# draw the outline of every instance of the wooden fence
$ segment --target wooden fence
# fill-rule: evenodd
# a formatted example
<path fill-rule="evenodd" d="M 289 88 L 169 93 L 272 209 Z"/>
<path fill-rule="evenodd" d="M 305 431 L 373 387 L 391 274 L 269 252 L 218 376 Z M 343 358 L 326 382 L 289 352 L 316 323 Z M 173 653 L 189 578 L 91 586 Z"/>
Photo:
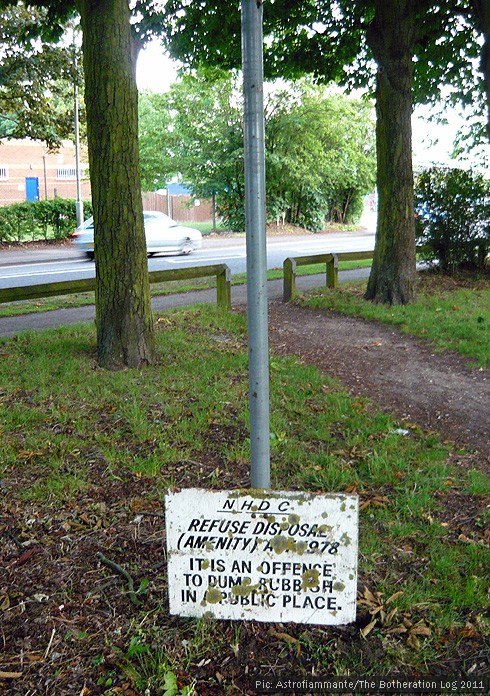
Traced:
<path fill-rule="evenodd" d="M 231 275 L 229 267 L 225 264 L 213 265 L 155 271 L 149 273 L 150 283 L 162 283 L 171 281 L 216 276 L 217 304 L 225 309 L 231 309 Z M 75 280 L 64 281 L 20 287 L 0 289 L 0 303 L 19 301 L 95 291 L 96 278 Z"/>
<path fill-rule="evenodd" d="M 283 263 L 283 301 L 287 302 L 292 300 L 297 295 L 296 286 L 297 266 L 302 266 L 318 264 L 325 264 L 326 278 L 326 286 L 330 288 L 336 288 L 338 285 L 338 264 L 339 260 L 355 260 L 372 259 L 373 255 L 373 251 L 345 252 L 322 254 L 300 257 L 290 257 L 285 259 Z"/>
<path fill-rule="evenodd" d="M 207 199 L 199 199 L 199 205 L 196 205 L 194 199 L 189 195 L 170 195 L 154 192 L 142 193 L 143 201 L 143 206 L 145 210 L 156 210 L 165 213 L 177 221 L 188 223 L 207 222 L 211 221 L 213 216 L 212 207 L 212 202 Z"/>

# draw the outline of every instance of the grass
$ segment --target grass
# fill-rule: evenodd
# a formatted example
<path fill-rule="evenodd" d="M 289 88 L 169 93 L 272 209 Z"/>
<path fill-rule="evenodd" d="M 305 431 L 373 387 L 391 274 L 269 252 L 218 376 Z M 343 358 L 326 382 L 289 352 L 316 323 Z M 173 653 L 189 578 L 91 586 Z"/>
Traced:
<path fill-rule="evenodd" d="M 197 229 L 204 235 L 208 235 L 214 233 L 212 221 L 206 221 L 202 222 L 180 222 L 180 224 Z M 216 232 L 219 234 L 224 234 L 229 232 L 228 228 L 220 220 L 216 224 Z"/>
<path fill-rule="evenodd" d="M 304 305 L 320 309 L 329 309 L 345 314 L 362 317 L 366 319 L 397 326 L 401 331 L 427 340 L 433 345 L 435 350 L 453 350 L 471 358 L 473 364 L 483 368 L 490 368 L 490 275 L 473 279 L 469 276 L 450 277 L 428 273 L 420 273 L 418 299 L 415 304 L 403 306 L 394 306 L 375 304 L 364 300 L 363 296 L 366 286 L 365 281 L 346 284 L 335 290 L 321 288 L 301 300 Z"/>
<path fill-rule="evenodd" d="M 333 380 L 294 359 L 274 356 L 271 363 L 271 460 L 273 489 L 356 492 L 361 497 L 358 625 L 339 630 L 322 627 L 260 625 L 204 619 L 179 620 L 165 613 L 165 568 L 158 511 L 167 487 L 239 488 L 248 486 L 249 464 L 246 325 L 243 317 L 210 306 L 168 312 L 157 321 L 161 363 L 143 370 L 103 371 L 95 363 L 95 335 L 90 325 L 25 334 L 0 342 L 0 482 L 5 493 L 3 516 L 24 550 L 36 543 L 44 548 L 34 567 L 38 595 L 47 597 L 42 604 L 30 602 L 32 562 L 6 564 L 10 573 L 16 573 L 14 594 L 0 578 L 0 603 L 5 608 L 3 633 L 12 672 L 21 646 L 16 628 L 20 620 L 29 638 L 29 652 L 42 657 L 23 666 L 25 693 L 44 682 L 55 684 L 53 693 L 70 693 L 66 684 L 90 688 L 100 685 L 109 696 L 130 687 L 138 693 L 193 693 L 193 686 L 216 693 L 241 693 L 248 682 L 246 671 L 274 669 L 275 674 L 421 674 L 462 674 L 474 664 L 473 676 L 481 674 L 490 627 L 487 613 L 490 555 L 484 523 L 488 522 L 489 482 L 481 470 L 454 466 L 448 447 L 416 430 L 401 435 L 397 423 L 363 399 L 353 399 Z M 94 547 L 106 549 L 149 587 L 145 606 L 131 610 L 113 574 L 100 585 L 100 573 L 92 557 Z M 45 660 L 53 616 L 57 616 L 54 642 L 55 662 Z M 81 661 L 82 672 L 67 668 L 56 671 L 57 664 L 74 665 Z"/>

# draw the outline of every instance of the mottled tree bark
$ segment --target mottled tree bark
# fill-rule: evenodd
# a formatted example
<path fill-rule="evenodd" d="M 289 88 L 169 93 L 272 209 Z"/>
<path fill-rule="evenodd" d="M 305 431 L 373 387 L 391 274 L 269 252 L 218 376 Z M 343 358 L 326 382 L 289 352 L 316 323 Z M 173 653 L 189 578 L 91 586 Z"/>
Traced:
<path fill-rule="evenodd" d="M 96 299 L 96 318 L 98 361 L 104 367 L 115 369 L 126 366 L 137 367 L 155 360 L 153 319 L 151 309 L 139 170 L 137 92 L 128 0 L 78 0 L 82 23 L 89 159 L 95 227 Z"/>
<path fill-rule="evenodd" d="M 378 215 L 374 257 L 365 298 L 381 303 L 402 304 L 413 302 L 416 297 L 416 264 L 411 129 L 412 99 L 412 62 L 414 42 L 414 0 L 376 0 L 376 13 L 374 21 L 368 30 L 368 41 L 378 65 L 376 101 L 377 121 L 376 128 L 377 162 Z"/>

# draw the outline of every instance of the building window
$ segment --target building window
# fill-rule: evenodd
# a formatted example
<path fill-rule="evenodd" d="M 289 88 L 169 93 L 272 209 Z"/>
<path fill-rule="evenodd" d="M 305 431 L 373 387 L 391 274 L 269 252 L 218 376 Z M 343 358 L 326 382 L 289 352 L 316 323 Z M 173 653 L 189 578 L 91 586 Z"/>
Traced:
<path fill-rule="evenodd" d="M 76 180 L 76 166 L 58 166 L 56 170 L 56 178 L 59 180 Z M 84 174 L 84 169 L 80 167 L 80 178 L 83 178 Z"/>
<path fill-rule="evenodd" d="M 8 168 L 9 167 L 0 165 L 0 180 L 5 180 L 9 178 L 9 173 Z"/>

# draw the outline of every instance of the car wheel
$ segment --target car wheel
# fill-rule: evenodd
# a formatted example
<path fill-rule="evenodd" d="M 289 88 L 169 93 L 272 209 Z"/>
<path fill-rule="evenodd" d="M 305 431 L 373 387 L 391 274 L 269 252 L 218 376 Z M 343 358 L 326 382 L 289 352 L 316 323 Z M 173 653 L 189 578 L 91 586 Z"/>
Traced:
<path fill-rule="evenodd" d="M 94 260 L 94 252 L 92 251 L 87 251 L 86 253 L 88 260 Z"/>
<path fill-rule="evenodd" d="M 185 239 L 181 248 L 181 254 L 184 255 L 188 255 L 192 252 L 193 248 L 192 240 L 188 237 L 186 240 Z"/>

